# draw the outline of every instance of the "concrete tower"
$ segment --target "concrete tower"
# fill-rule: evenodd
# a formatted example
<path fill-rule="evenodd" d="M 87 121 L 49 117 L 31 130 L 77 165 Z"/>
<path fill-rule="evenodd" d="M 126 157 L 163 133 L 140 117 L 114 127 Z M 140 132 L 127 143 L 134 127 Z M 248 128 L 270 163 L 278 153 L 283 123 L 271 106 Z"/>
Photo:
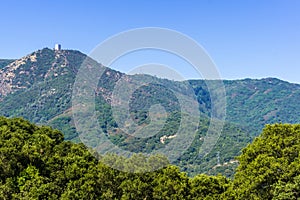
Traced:
<path fill-rule="evenodd" d="M 54 50 L 56 51 L 60 51 L 61 49 L 61 44 L 55 44 Z"/>

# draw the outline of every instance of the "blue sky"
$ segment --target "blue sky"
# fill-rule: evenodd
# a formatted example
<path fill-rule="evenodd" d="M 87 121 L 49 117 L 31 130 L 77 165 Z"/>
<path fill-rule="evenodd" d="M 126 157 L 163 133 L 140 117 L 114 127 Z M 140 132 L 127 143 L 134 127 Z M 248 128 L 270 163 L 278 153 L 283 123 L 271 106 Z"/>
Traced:
<path fill-rule="evenodd" d="M 0 20 L 1 24 L 0 51 L 0 58 L 19 58 L 38 49 L 46 47 L 53 47 L 55 43 L 61 43 L 63 48 L 75 49 L 88 53 L 105 39 L 120 32 L 135 28 L 148 27 L 160 27 L 172 29 L 183 33 L 191 37 L 204 47 L 216 64 L 222 78 L 229 79 L 275 77 L 291 82 L 300 83 L 300 1 L 266 0 L 237 1 L 229 0 L 224 1 L 204 0 L 187 1 L 165 0 L 138 0 L 118 1 L 114 0 L 108 1 L 73 1 L 69 0 L 61 1 L 56 0 L 46 1 L 29 0 L 25 1 L 10 0 L 1 2 Z M 154 53 L 148 56 L 146 51 L 144 57 L 139 55 L 130 57 L 114 64 L 113 68 L 126 72 L 131 67 L 150 60 L 159 56 L 163 61 L 156 60 L 152 62 L 164 62 L 173 58 L 164 55 L 158 56 Z M 197 78 L 190 69 L 181 62 L 175 59 L 170 62 L 179 73 L 183 73 L 188 78 Z"/>

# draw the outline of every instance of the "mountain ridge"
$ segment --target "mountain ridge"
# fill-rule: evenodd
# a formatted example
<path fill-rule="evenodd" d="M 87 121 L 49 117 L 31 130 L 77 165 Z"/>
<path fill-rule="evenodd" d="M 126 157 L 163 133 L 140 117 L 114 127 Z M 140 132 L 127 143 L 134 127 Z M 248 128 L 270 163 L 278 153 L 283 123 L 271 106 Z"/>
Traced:
<path fill-rule="evenodd" d="M 165 144 L 160 143 L 160 137 L 169 137 L 176 131 L 178 110 L 174 109 L 178 103 L 166 87 L 163 88 L 159 85 L 164 85 L 184 94 L 185 92 L 183 82 L 178 82 L 145 75 L 128 75 L 103 66 L 79 51 L 73 50 L 65 50 L 55 51 L 48 48 L 44 48 L 16 60 L 0 60 L 0 114 L 9 117 L 21 116 L 35 123 L 50 125 L 64 132 L 65 139 L 80 142 L 71 113 L 71 106 L 72 88 L 79 68 L 85 59 L 90 59 L 91 64 L 100 67 L 104 67 L 104 72 L 99 81 L 98 86 L 95 92 L 96 110 L 100 126 L 115 144 L 130 150 L 141 150 L 147 152 L 154 148 L 161 148 L 173 139 L 165 139 Z M 300 85 L 275 78 L 251 79 L 247 78 L 238 80 L 223 80 L 226 92 L 227 108 L 226 119 L 227 123 L 215 148 L 208 157 L 208 161 L 194 159 L 202 143 L 199 139 L 204 136 L 208 126 L 211 109 L 210 95 L 206 83 L 214 80 L 188 80 L 184 82 L 189 84 L 194 91 L 198 102 L 202 122 L 193 144 L 177 163 L 180 167 L 184 168 L 192 163 L 193 169 L 187 172 L 194 173 L 204 172 L 209 173 L 221 172 L 230 175 L 232 169 L 215 167 L 217 163 L 217 152 L 227 152 L 221 155 L 221 162 L 227 163 L 239 154 L 241 148 L 247 145 L 254 137 L 258 135 L 265 124 L 278 122 L 285 123 L 300 123 L 300 117 L 297 112 L 300 108 L 297 102 L 300 97 Z M 113 117 L 110 104 L 112 92 L 117 82 L 123 77 L 128 83 L 138 77 L 146 77 L 155 80 L 156 84 L 138 89 L 130 101 L 134 102 L 131 112 L 131 117 L 135 118 L 136 122 L 146 126 L 149 122 L 147 107 L 160 101 L 164 105 L 168 112 L 169 121 L 158 135 L 148 140 L 134 140 L 121 133 Z M 141 94 L 149 94 L 145 99 Z"/>

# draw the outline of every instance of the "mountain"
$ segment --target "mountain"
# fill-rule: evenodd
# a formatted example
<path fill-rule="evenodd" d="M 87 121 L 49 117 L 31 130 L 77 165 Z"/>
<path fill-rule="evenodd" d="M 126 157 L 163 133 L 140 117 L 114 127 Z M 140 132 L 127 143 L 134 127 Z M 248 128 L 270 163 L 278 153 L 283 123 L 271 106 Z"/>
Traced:
<path fill-rule="evenodd" d="M 46 48 L 35 52 L 15 61 L 4 67 L 0 70 L 1 82 L 1 89 L 0 93 L 1 105 L 1 114 L 5 116 L 22 116 L 32 121 L 41 123 L 46 122 L 70 107 L 70 100 L 71 94 L 70 90 L 72 87 L 77 70 L 80 65 L 81 60 L 86 56 L 76 51 L 56 52 Z"/>
<path fill-rule="evenodd" d="M 300 123 L 300 116 L 298 112 L 300 108 L 299 104 L 297 103 L 300 96 L 300 85 L 291 83 L 274 78 L 265 78 L 263 79 L 254 79 L 232 80 L 224 80 L 223 82 L 225 86 L 226 93 L 227 107 L 226 120 L 243 126 L 253 126 L 255 131 L 253 134 L 257 135 L 264 126 L 266 124 L 270 124 L 278 122 L 285 123 Z M 189 82 L 195 89 L 201 88 L 200 92 L 205 94 L 209 93 L 203 80 L 193 80 Z"/>
<path fill-rule="evenodd" d="M 14 61 L 16 60 L 12 59 L 0 59 L 0 69 L 1 69 Z"/>
<path fill-rule="evenodd" d="M 199 104 L 200 119 L 199 128 L 190 146 L 186 151 L 175 163 L 192 175 L 202 172 L 213 174 L 220 172 L 230 177 L 238 163 L 233 158 L 240 154 L 241 149 L 251 142 L 254 137 L 258 135 L 265 124 L 277 122 L 288 123 L 300 123 L 300 117 L 298 113 L 300 106 L 297 102 L 300 97 L 300 85 L 286 82 L 273 78 L 260 79 L 228 80 L 223 81 L 226 91 L 226 123 L 216 145 L 206 157 L 199 157 L 199 151 L 210 124 L 211 106 L 210 93 L 207 86 L 208 81 L 213 84 L 214 80 L 191 80 L 183 82 L 178 82 L 145 75 L 136 75 L 130 76 L 103 66 L 80 52 L 73 50 L 65 50 L 55 51 L 47 47 L 16 60 L 0 60 L 0 115 L 10 117 L 21 116 L 33 122 L 40 124 L 46 124 L 63 131 L 66 140 L 80 142 L 75 126 L 71 110 L 71 100 L 74 82 L 79 69 L 82 63 L 87 60 L 90 65 L 104 71 L 95 90 L 95 106 L 98 123 L 106 135 L 115 145 L 132 152 L 142 152 L 147 153 L 162 148 L 173 140 L 180 124 L 180 120 L 185 113 L 181 113 L 179 100 L 171 91 L 175 91 L 184 95 L 184 100 L 188 102 L 186 84 L 191 86 Z M 112 97 L 115 86 L 119 80 L 125 81 L 125 84 L 133 89 L 132 83 L 137 80 L 148 80 L 154 83 L 136 89 L 131 98 L 130 117 L 141 126 L 147 126 L 150 122 L 148 111 L 151 105 L 160 104 L 166 109 L 166 122 L 156 135 L 145 138 L 132 137 L 124 132 L 114 118 L 112 108 Z M 96 135 L 91 135 L 91 140 L 95 139 Z M 191 127 L 184 127 L 187 131 Z M 159 122 L 155 122 L 160 127 Z"/>

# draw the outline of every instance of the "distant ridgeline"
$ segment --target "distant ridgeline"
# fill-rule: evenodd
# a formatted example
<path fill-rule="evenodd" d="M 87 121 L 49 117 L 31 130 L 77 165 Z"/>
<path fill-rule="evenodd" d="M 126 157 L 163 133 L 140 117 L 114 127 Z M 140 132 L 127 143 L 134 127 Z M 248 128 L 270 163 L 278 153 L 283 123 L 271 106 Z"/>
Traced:
<path fill-rule="evenodd" d="M 16 60 L 10 59 L 0 59 L 0 69 L 1 69 L 6 66 L 15 61 Z"/>
<path fill-rule="evenodd" d="M 209 126 L 211 107 L 210 93 L 204 80 L 190 80 L 184 83 L 189 83 L 193 89 L 199 103 L 200 118 L 198 131 L 192 143 L 185 153 L 174 163 L 192 175 L 200 173 L 214 174 L 221 173 L 230 177 L 238 164 L 234 158 L 241 153 L 241 149 L 253 140 L 261 131 L 264 125 L 278 122 L 285 123 L 300 123 L 300 117 L 299 113 L 300 85 L 290 83 L 273 78 L 264 79 L 224 80 L 227 104 L 226 122 L 220 137 L 213 150 L 205 158 L 199 158 L 198 153 Z M 91 63 L 105 70 L 95 90 L 96 111 L 100 127 L 110 140 L 121 148 L 129 151 L 148 153 L 156 149 L 162 148 L 173 140 L 180 124 L 181 115 L 179 102 L 166 86 L 184 94 L 183 83 L 159 78 L 146 75 L 127 75 L 103 66 L 91 59 Z M 49 125 L 62 131 L 66 140 L 80 142 L 72 117 L 71 104 L 72 88 L 79 68 L 87 56 L 78 51 L 61 49 L 55 50 L 44 48 L 17 60 L 0 60 L 0 115 L 11 117 L 23 117 L 35 123 Z M 146 138 L 129 137 L 121 131 L 114 118 L 110 104 L 114 86 L 121 77 L 129 83 L 136 76 L 140 78 L 146 77 L 155 80 L 156 84 L 150 84 L 135 91 L 131 99 L 132 107 L 130 115 L 137 124 L 146 126 L 150 122 L 148 109 L 151 105 L 159 103 L 164 107 L 168 114 L 166 123 L 156 135 Z"/>

